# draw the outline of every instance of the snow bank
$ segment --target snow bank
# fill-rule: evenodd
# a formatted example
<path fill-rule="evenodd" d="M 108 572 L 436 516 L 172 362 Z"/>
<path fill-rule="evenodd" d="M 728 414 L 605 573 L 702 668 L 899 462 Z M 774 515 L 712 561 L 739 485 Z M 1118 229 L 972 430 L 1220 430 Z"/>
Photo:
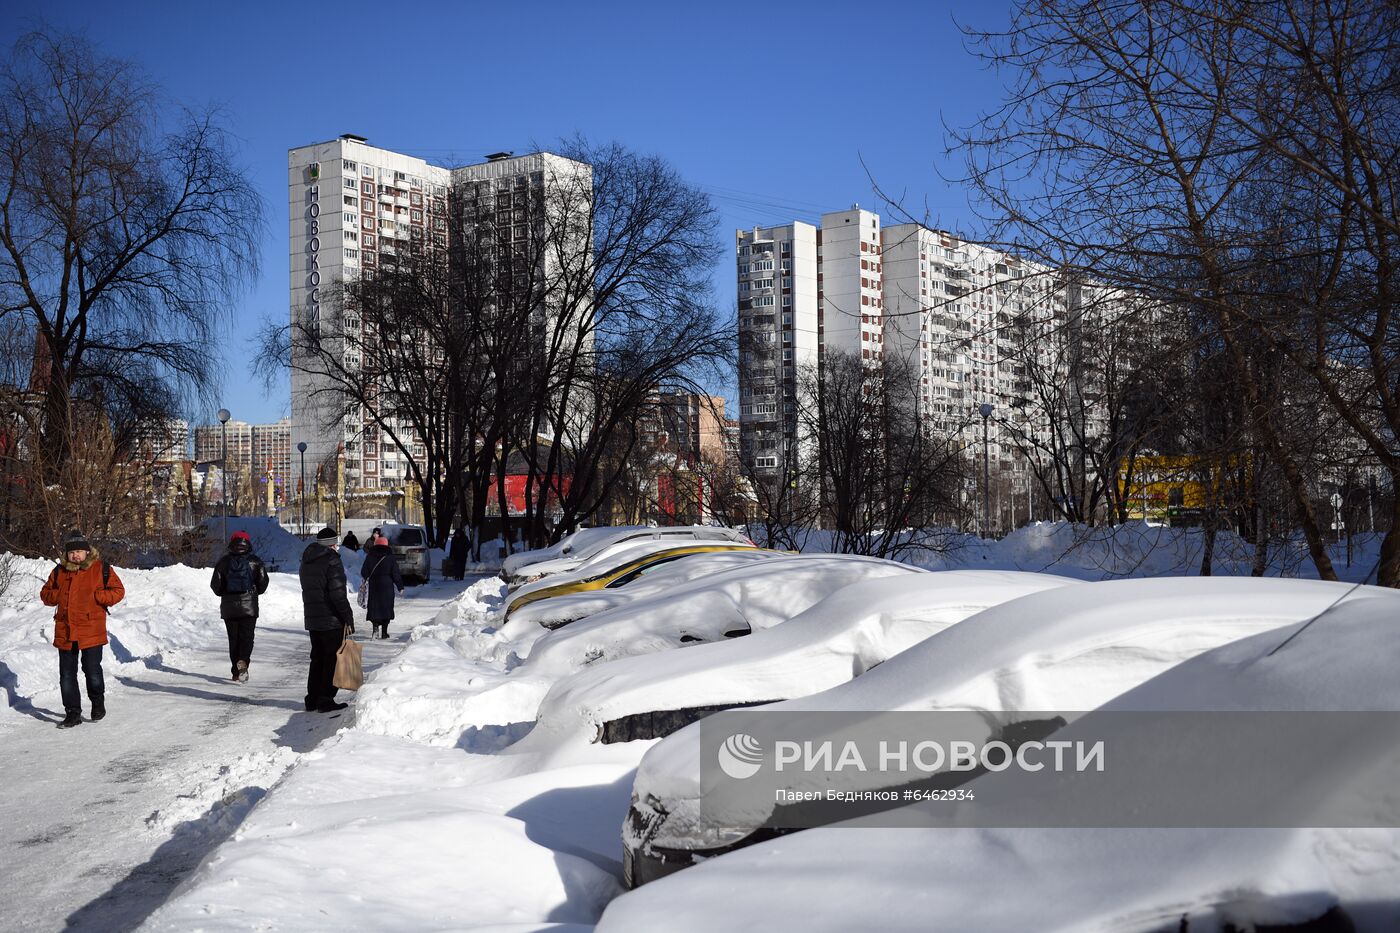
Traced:
<path fill-rule="evenodd" d="M 220 848 L 142 928 L 149 931 L 287 929 L 471 929 L 498 924 L 593 923 L 619 891 L 615 816 L 625 805 L 631 770 L 627 763 L 584 766 L 484 783 L 461 752 L 351 730 L 342 732 L 308 755 L 248 817 L 233 840 Z"/>
<path fill-rule="evenodd" d="M 1196 528 L 1172 528 L 1134 520 L 1114 526 L 1090 527 L 1057 521 L 1032 523 L 1015 530 L 1002 539 L 979 539 L 974 535 L 948 530 L 921 535 L 921 543 L 902 552 L 896 559 L 929 569 L 998 569 L 1049 572 L 1090 580 L 1164 576 L 1198 576 L 1205 547 L 1204 530 Z M 1352 556 L 1348 563 L 1346 542 L 1330 544 L 1328 550 L 1340 580 L 1360 583 L 1377 563 L 1381 535 L 1359 534 L 1352 537 Z M 1229 530 L 1217 534 L 1213 553 L 1212 574 L 1224 576 L 1250 576 L 1256 548 Z M 1316 569 L 1300 536 L 1290 540 L 1271 543 L 1266 566 L 1266 576 L 1316 578 Z M 814 530 L 804 535 L 800 543 L 804 553 L 831 552 L 834 542 L 830 531 Z"/>
<path fill-rule="evenodd" d="M 223 518 L 206 518 L 200 527 L 203 544 L 198 553 L 199 562 L 210 568 L 226 550 L 229 538 L 237 531 L 245 531 L 250 537 L 254 551 L 265 563 L 270 571 L 296 572 L 308 541 L 293 534 L 273 517 L 229 516 L 227 521 L 228 537 L 223 536 Z"/>

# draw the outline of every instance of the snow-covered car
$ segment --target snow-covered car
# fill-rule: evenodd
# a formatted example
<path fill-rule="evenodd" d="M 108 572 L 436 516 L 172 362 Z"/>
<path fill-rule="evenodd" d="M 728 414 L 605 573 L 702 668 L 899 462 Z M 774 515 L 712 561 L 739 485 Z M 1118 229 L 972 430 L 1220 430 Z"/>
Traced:
<path fill-rule="evenodd" d="M 972 722 L 974 729 L 1054 729 L 1064 721 L 1027 721 L 1020 711 L 1090 711 L 1186 659 L 1235 640 L 1302 620 L 1322 611 L 1350 590 L 1344 583 L 1240 578 L 1156 578 L 1093 583 L 1045 591 L 1001 604 L 933 636 L 849 683 L 764 708 L 784 712 L 951 710 L 1002 711 Z M 772 835 L 753 812 L 730 814 L 714 804 L 701 808 L 700 733 L 694 725 L 672 734 L 647 752 L 635 778 L 632 806 L 624 827 L 624 866 L 629 887 L 640 885 L 705 859 L 759 842 Z M 1393 590 L 1362 586 L 1349 598 L 1397 600 Z M 888 790 L 891 777 L 872 772 L 868 790 Z M 956 738 L 980 742 L 992 737 L 985 732 Z"/>
<path fill-rule="evenodd" d="M 522 586 L 508 596 L 505 613 L 507 619 L 524 606 L 554 597 L 603 589 L 615 583 L 623 584 L 646 570 L 693 555 L 757 549 L 752 543 L 723 540 L 704 540 L 681 538 L 647 538 L 608 548 L 568 572 L 554 574 Z"/>
<path fill-rule="evenodd" d="M 784 552 L 755 548 L 743 548 L 686 555 L 681 558 L 664 561 L 648 562 L 606 584 L 604 588 L 560 595 L 527 604 L 511 612 L 511 623 L 533 623 L 547 629 L 555 629 L 599 613 L 620 607 L 628 603 L 668 592 L 692 580 L 756 562 L 787 556 Z"/>
<path fill-rule="evenodd" d="M 595 664 L 557 681 L 540 704 L 531 742 L 610 744 L 655 739 L 717 711 L 805 695 L 851 679 L 928 636 L 1000 602 L 1026 594 L 1076 583 L 1066 578 L 1032 573 L 980 571 L 952 571 L 877 578 L 841 587 L 779 625 L 764 628 L 743 639 L 698 644 L 682 650 L 627 657 Z M 577 635 L 566 644 L 547 645 L 543 639 L 531 661 L 538 667 L 558 667 L 562 648 L 573 662 L 588 643 Z"/>
<path fill-rule="evenodd" d="M 591 616 L 554 631 L 545 631 L 536 622 L 509 620 L 492 637 L 498 640 L 494 650 L 483 651 L 483 656 L 498 663 L 506 660 L 505 651 L 525 660 L 516 666 L 517 673 L 547 676 L 552 681 L 586 667 L 617 659 L 740 637 L 782 624 L 841 588 L 866 580 L 923 575 L 929 571 L 878 558 L 829 554 L 780 554 L 774 558 L 699 577 L 676 587 Z"/>
<path fill-rule="evenodd" d="M 655 928 L 682 931 L 797 925 L 810 931 L 966 929 L 971 930 L 1113 930 L 1128 933 L 1171 930 L 1400 930 L 1400 841 L 1392 776 L 1400 765 L 1400 744 L 1391 731 L 1352 728 L 1328 737 L 1328 753 L 1349 764 L 1329 780 L 1271 780 L 1268 792 L 1300 816 L 1290 828 L 875 828 L 855 822 L 805 831 L 717 858 L 614 900 L 596 928 L 601 932 Z M 1160 766 L 1174 750 L 1138 737 L 1138 722 L 1122 715 L 1126 711 L 1318 711 L 1400 711 L 1395 621 L 1400 615 L 1400 601 L 1393 597 L 1347 600 L 1310 626 L 1292 625 L 1228 643 L 1172 667 L 1062 729 L 1057 739 L 1093 738 L 1116 750 L 1113 767 L 1138 799 L 1170 799 L 1192 793 L 1219 793 L 1193 786 L 1190 769 Z M 1032 811 L 1054 812 L 1073 776 L 1047 783 L 1015 769 L 980 776 L 967 786 L 979 799 L 1012 800 Z M 1308 828 L 1309 814 L 1319 815 L 1321 827 L 1338 806 L 1366 806 L 1380 828 Z M 1231 791 L 1250 796 L 1262 789 L 1244 782 Z"/>
<path fill-rule="evenodd" d="M 511 588 L 555 574 L 571 571 L 583 563 L 610 550 L 625 547 L 630 543 L 647 540 L 725 541 L 753 545 L 752 541 L 740 530 L 716 526 L 689 525 L 685 526 L 623 526 L 580 529 L 550 547 L 510 555 L 504 560 L 501 576 Z"/>

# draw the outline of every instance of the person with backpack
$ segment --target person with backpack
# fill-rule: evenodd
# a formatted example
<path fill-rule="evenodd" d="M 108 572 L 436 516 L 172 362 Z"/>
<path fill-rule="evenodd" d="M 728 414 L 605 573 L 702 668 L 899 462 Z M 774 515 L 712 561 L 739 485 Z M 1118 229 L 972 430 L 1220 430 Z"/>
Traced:
<path fill-rule="evenodd" d="M 72 530 L 66 535 L 62 546 L 64 557 L 53 570 L 40 593 L 42 604 L 55 607 L 53 645 L 59 650 L 60 687 L 65 716 L 57 728 L 70 728 L 81 723 L 81 702 L 77 674 L 80 664 L 84 674 L 92 721 L 99 721 L 106 716 L 104 681 L 101 667 L 102 647 L 108 643 L 106 620 L 109 608 L 124 598 L 124 587 L 119 577 L 80 531 Z"/>
<path fill-rule="evenodd" d="M 259 613 L 259 596 L 267 591 L 270 579 L 263 562 L 254 554 L 250 537 L 245 531 L 237 531 L 232 535 L 227 552 L 217 561 L 210 583 L 212 591 L 221 598 L 220 614 L 225 624 L 228 637 L 232 681 L 242 683 L 248 679 L 256 623 Z"/>
<path fill-rule="evenodd" d="M 371 638 L 388 639 L 388 623 L 394 619 L 395 594 L 402 595 L 404 589 L 401 574 L 386 538 L 380 536 L 373 539 L 372 545 L 366 549 L 366 555 L 361 568 L 362 586 L 364 590 L 363 604 L 367 610 L 367 617 L 373 627 Z"/>

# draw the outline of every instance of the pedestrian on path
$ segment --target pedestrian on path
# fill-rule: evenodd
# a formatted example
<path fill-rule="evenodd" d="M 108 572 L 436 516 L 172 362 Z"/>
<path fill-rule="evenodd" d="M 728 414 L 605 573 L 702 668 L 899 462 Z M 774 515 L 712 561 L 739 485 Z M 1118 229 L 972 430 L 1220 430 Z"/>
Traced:
<path fill-rule="evenodd" d="M 366 550 L 366 555 L 361 568 L 361 576 L 367 585 L 367 617 L 373 627 L 372 638 L 387 639 L 389 622 L 394 619 L 395 596 L 403 594 L 404 589 L 402 577 L 386 538 L 378 536 Z"/>
<path fill-rule="evenodd" d="M 213 571 L 210 587 L 221 599 L 220 615 L 225 624 L 228 637 L 232 681 L 243 683 L 248 679 L 256 623 L 259 613 L 259 596 L 267 591 L 270 579 L 263 562 L 254 554 L 250 537 L 245 531 L 237 531 L 231 537 L 227 553 L 220 557 Z"/>
<path fill-rule="evenodd" d="M 333 682 L 337 654 L 347 633 L 353 631 L 354 616 L 348 599 L 346 574 L 339 555 L 336 529 L 328 526 L 320 530 L 303 553 L 299 571 L 304 609 L 304 625 L 310 637 L 310 659 L 305 706 L 306 711 L 329 712 L 346 708 L 347 704 L 335 702 L 336 687 Z"/>
<path fill-rule="evenodd" d="M 357 551 L 361 548 L 359 540 L 352 530 L 346 532 L 341 544 L 342 547 L 348 550 Z"/>
<path fill-rule="evenodd" d="M 116 573 L 100 556 L 80 531 L 74 530 L 66 534 L 63 546 L 64 557 L 51 573 L 40 594 L 43 604 L 55 607 L 53 644 L 59 651 L 60 686 L 65 718 L 58 724 L 58 728 L 70 728 L 81 723 L 81 697 L 76 672 L 80 664 L 84 674 L 92 721 L 99 721 L 106 716 L 104 682 L 101 666 L 102 647 L 108 643 L 106 620 L 108 609 L 124 598 L 124 586 Z"/>
<path fill-rule="evenodd" d="M 464 529 L 459 526 L 450 538 L 448 556 L 450 572 L 443 574 L 457 580 L 463 580 L 470 547 L 470 541 Z"/>

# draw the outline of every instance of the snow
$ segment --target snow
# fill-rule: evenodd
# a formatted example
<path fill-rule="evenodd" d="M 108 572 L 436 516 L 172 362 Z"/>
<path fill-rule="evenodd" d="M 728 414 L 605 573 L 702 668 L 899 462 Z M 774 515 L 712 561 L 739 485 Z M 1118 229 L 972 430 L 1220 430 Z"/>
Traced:
<path fill-rule="evenodd" d="M 1074 581 L 1045 575 L 987 571 L 957 571 L 870 579 L 841 587 L 782 624 L 757 630 L 749 637 L 696 645 L 657 656 L 634 656 L 593 665 L 556 683 L 539 707 L 540 730 L 554 733 L 571 729 L 592 736 L 604 722 L 637 713 L 763 702 L 803 696 L 846 682 L 929 637 L 987 608 L 1031 593 L 1066 586 Z M 530 666 L 540 666 L 563 639 L 538 642 Z"/>
<path fill-rule="evenodd" d="M 803 930 L 848 930 L 870 925 L 872 904 L 883 904 L 878 924 L 885 930 L 918 930 L 941 927 L 985 930 L 1068 929 L 1161 930 L 1189 924 L 1192 931 L 1304 922 L 1339 904 L 1361 930 L 1400 929 L 1400 831 L 1388 829 L 880 829 L 841 825 L 797 833 L 714 859 L 625 895 L 609 905 L 599 931 L 664 928 L 679 931 L 790 925 L 799 916 Z M 1175 666 L 1108 704 L 1106 710 L 1400 710 L 1400 685 L 1395 676 L 1396 597 L 1348 600 L 1271 657 L 1267 656 L 1296 626 L 1234 641 Z M 1037 791 L 1020 772 L 1010 771 L 980 777 L 967 788 L 992 799 L 1020 799 L 1033 808 Z M 1150 758 L 1133 758 L 1133 778 L 1149 795 L 1181 792 L 1149 767 Z M 1090 713 L 1056 737 L 1070 739 L 1079 733 L 1130 739 Z M 1400 749 L 1363 740 L 1358 754 L 1394 769 Z M 1346 795 L 1349 782 L 1323 788 L 1303 784 L 1304 795 Z"/>
<path fill-rule="evenodd" d="M 295 573 L 274 573 L 258 630 L 251 682 L 234 686 L 207 569 L 120 570 L 129 597 L 113 611 L 106 663 L 109 719 L 60 732 L 50 611 L 34 598 L 51 562 L 15 560 L 16 581 L 0 599 L 0 778 L 2 928 L 90 930 L 409 929 L 718 929 L 751 927 L 833 929 L 883 928 L 1142 928 L 1184 903 L 1197 930 L 1227 919 L 1299 918 L 1339 897 L 1389 907 L 1400 884 L 1394 834 L 1380 831 L 903 831 L 850 827 L 808 831 L 731 853 L 626 894 L 621 887 L 622 824 L 635 789 L 684 796 L 693 764 L 688 728 L 661 741 L 595 742 L 597 724 L 630 711 L 788 695 L 786 709 L 1095 708 L 1106 702 L 1295 708 L 1365 702 L 1395 709 L 1394 592 L 1365 587 L 1268 663 L 1242 664 L 1260 652 L 1238 639 L 1265 630 L 1276 645 L 1284 626 L 1333 602 L 1346 587 L 1293 580 L 1167 579 L 1078 584 L 1067 578 L 1155 572 L 1182 558 L 1093 553 L 1054 562 L 1065 577 L 1001 573 L 1014 563 L 1039 568 L 1065 532 L 1027 529 L 998 562 L 973 545 L 961 552 L 975 570 L 938 573 L 873 559 L 834 555 L 715 555 L 665 566 L 591 604 L 589 616 L 549 632 L 536 619 L 502 620 L 507 588 L 499 578 L 413 588 L 401 603 L 393 642 L 364 642 L 369 678 L 341 716 L 301 712 L 307 650 Z M 269 520 L 230 520 L 230 530 L 248 526 L 262 556 L 293 571 L 305 544 Z M 348 555 L 349 583 L 357 584 L 358 555 Z M 726 641 L 734 626 L 754 634 Z"/>
<path fill-rule="evenodd" d="M 0 897 L 0 928 L 112 930 L 135 928 L 222 841 L 230 837 L 284 775 L 321 740 L 349 722 L 349 716 L 303 712 L 307 656 L 298 580 L 294 574 L 274 573 L 262 601 L 249 683 L 230 683 L 226 636 L 209 583 L 210 570 L 178 566 L 146 570 L 116 568 L 128 595 L 109 615 L 110 646 L 104 653 L 107 719 L 62 732 L 52 727 L 61 716 L 55 650 L 50 644 L 53 610 L 40 604 L 36 595 L 53 562 L 12 558 L 16 576 L 0 600 L 0 678 L 7 702 L 0 705 L 0 824 L 6 829 L 0 851 L 6 893 Z M 400 603 L 406 625 L 430 615 L 453 591 L 442 589 Z M 401 648 L 400 641 L 365 643 L 365 662 L 372 670 Z"/>
<path fill-rule="evenodd" d="M 1079 711 L 1095 709 L 1174 665 L 1220 645 L 1302 620 L 1323 611 L 1340 598 L 1358 602 L 1379 601 L 1400 613 L 1400 593 L 1387 589 L 1314 581 L 1206 577 L 1112 581 L 1050 589 L 1004 602 L 938 633 L 857 678 L 820 692 L 764 707 L 773 711 L 997 710 L 975 724 L 981 734 L 955 737 L 984 742 L 992 729 L 1016 720 L 1016 711 Z M 680 845 L 697 835 L 713 835 L 715 827 L 699 825 L 699 724 L 664 738 L 640 765 L 635 791 L 637 799 L 657 798 L 669 813 L 652 840 L 659 845 Z M 750 831 L 768 814 L 734 813 L 723 828 Z M 823 790 L 826 775 L 814 772 L 792 787 Z M 881 775 L 871 772 L 870 787 L 881 786 Z M 708 810 L 719 821 L 717 806 Z"/>

